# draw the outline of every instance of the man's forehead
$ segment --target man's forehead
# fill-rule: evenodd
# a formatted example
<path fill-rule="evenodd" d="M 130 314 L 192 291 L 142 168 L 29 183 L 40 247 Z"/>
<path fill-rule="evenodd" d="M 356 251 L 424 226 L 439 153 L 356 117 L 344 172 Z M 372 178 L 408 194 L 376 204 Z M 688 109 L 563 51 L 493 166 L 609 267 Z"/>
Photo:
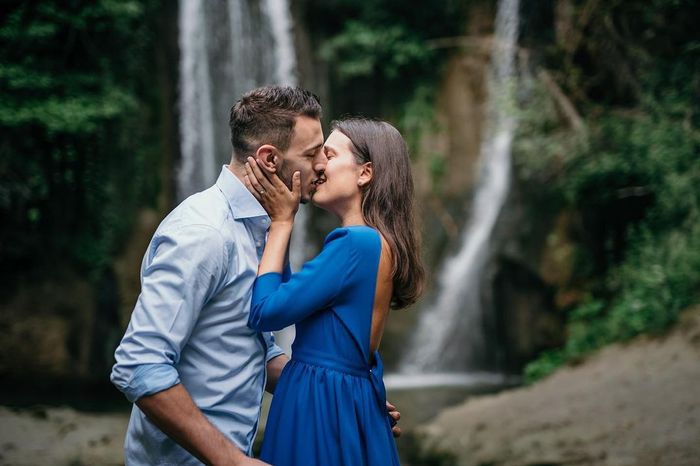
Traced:
<path fill-rule="evenodd" d="M 293 144 L 302 150 L 305 151 L 316 149 L 323 145 L 323 134 L 320 120 L 308 117 L 301 116 L 297 118 L 294 130 Z"/>

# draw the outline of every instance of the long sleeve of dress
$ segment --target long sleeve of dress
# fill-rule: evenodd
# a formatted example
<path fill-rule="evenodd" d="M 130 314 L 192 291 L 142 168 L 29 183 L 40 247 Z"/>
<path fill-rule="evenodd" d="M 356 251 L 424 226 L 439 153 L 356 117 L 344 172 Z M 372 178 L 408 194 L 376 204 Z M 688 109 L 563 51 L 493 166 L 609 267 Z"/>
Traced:
<path fill-rule="evenodd" d="M 315 312 L 330 307 L 342 290 L 344 278 L 352 265 L 351 257 L 353 250 L 348 229 L 338 228 L 329 234 L 319 255 L 305 264 L 299 272 L 292 275 L 288 281 L 283 283 L 282 274 L 273 272 L 264 274 L 258 277 L 254 285 L 251 308 L 248 323 L 249 327 L 259 331 L 271 331 L 278 330 L 302 320 Z"/>

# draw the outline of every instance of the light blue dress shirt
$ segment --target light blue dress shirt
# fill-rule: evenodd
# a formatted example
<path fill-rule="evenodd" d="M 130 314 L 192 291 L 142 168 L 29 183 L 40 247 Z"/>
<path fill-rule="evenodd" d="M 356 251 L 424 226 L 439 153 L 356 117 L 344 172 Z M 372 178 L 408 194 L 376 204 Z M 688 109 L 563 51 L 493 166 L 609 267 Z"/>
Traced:
<path fill-rule="evenodd" d="M 252 291 L 270 220 L 263 208 L 225 165 L 215 185 L 186 199 L 163 220 L 153 237 L 144 257 L 141 269 L 141 291 L 126 332 L 115 354 L 116 363 L 111 374 L 112 383 L 132 401 L 182 383 L 206 417 L 241 449 L 249 454 L 256 431 L 266 379 L 265 362 L 283 353 L 270 334 L 257 332 L 247 327 Z M 178 465 L 201 464 L 198 460 L 160 431 L 134 404 L 125 441 L 126 465 Z"/>

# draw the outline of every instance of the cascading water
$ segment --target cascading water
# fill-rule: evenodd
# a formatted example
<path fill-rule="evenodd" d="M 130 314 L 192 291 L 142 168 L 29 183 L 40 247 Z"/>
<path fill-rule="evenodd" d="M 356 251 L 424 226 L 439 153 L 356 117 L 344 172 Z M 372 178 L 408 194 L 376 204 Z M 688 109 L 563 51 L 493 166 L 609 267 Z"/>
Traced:
<path fill-rule="evenodd" d="M 180 34 L 179 41 L 181 55 L 180 68 L 180 123 L 182 160 L 177 175 L 177 195 L 180 200 L 204 188 L 215 172 L 214 126 L 213 121 L 209 69 L 204 11 L 197 0 L 182 0 L 180 4 L 179 17 Z"/>
<path fill-rule="evenodd" d="M 231 151 L 229 121 L 230 106 L 245 92 L 259 86 L 269 84 L 296 85 L 296 61 L 292 32 L 292 21 L 288 0 L 228 0 L 217 2 L 202 0 L 180 0 L 179 10 L 180 44 L 180 106 L 181 162 L 177 174 L 177 193 L 179 201 L 214 184 L 222 164 L 229 162 Z M 297 215 L 291 249 L 292 268 L 298 268 L 307 257 L 306 231 L 307 213 L 302 205 Z M 282 347 L 289 350 L 294 330 L 281 333 L 278 337 Z"/>
<path fill-rule="evenodd" d="M 489 103 L 487 133 L 481 147 L 481 171 L 471 209 L 471 217 L 461 239 L 461 246 L 457 254 L 447 260 L 440 274 L 436 301 L 422 314 L 409 351 L 401 364 L 401 378 L 405 383 L 417 385 L 431 383 L 427 373 L 442 374 L 434 377 L 434 383 L 447 385 L 477 383 L 498 383 L 498 374 L 478 373 L 473 371 L 487 369 L 484 365 L 488 353 L 493 351 L 484 335 L 486 309 L 482 306 L 481 291 L 484 285 L 483 274 L 490 257 L 490 237 L 509 190 L 511 167 L 511 146 L 515 128 L 513 109 L 515 82 L 515 59 L 518 29 L 518 0 L 501 0 L 498 7 L 489 83 Z"/>
<path fill-rule="evenodd" d="M 211 2 L 203 0 L 181 0 L 179 8 L 180 46 L 180 107 L 181 161 L 177 176 L 177 195 L 180 200 L 213 184 L 223 163 L 227 163 L 230 158 L 231 149 L 228 123 L 230 106 L 244 92 L 260 85 L 274 83 L 276 78 L 273 40 L 270 33 L 269 20 L 260 12 L 256 2 L 245 0 L 228 0 L 224 2 Z"/>

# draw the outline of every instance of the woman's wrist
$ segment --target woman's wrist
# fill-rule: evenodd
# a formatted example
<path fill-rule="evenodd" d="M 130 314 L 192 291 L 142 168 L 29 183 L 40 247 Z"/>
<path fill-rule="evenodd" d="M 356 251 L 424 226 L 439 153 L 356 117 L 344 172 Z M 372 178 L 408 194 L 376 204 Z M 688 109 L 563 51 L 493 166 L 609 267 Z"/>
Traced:
<path fill-rule="evenodd" d="M 293 227 L 294 221 L 293 216 L 292 218 L 286 219 L 272 219 L 271 222 L 270 228 L 272 229 L 273 227 L 277 229 L 290 229 L 290 231 Z"/>

